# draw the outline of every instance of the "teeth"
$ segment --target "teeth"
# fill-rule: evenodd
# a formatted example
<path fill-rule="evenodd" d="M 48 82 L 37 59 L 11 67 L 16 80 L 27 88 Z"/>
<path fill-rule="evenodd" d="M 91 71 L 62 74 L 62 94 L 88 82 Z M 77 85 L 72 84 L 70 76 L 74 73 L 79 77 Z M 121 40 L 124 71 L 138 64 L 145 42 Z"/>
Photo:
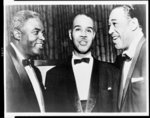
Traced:
<path fill-rule="evenodd" d="M 40 43 L 36 44 L 38 46 L 36 47 L 43 48 L 43 44 Z"/>
<path fill-rule="evenodd" d="M 113 40 L 116 40 L 117 38 L 118 37 L 113 37 Z"/>

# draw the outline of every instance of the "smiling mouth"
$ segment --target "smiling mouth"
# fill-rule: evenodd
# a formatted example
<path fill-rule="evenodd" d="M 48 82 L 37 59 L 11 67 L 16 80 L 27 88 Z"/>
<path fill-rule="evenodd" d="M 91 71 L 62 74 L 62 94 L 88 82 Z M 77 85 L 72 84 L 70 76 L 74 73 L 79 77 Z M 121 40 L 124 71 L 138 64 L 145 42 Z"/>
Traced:
<path fill-rule="evenodd" d="M 117 37 L 113 37 L 113 40 L 117 40 L 119 38 Z"/>
<path fill-rule="evenodd" d="M 36 43 L 36 44 L 39 48 L 43 48 L 43 43 Z"/>

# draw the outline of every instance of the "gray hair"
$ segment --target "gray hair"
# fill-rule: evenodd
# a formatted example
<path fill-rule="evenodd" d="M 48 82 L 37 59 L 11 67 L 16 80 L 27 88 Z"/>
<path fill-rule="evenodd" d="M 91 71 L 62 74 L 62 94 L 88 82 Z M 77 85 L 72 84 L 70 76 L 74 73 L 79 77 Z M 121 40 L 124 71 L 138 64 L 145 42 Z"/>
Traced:
<path fill-rule="evenodd" d="M 21 29 L 26 21 L 31 18 L 40 18 L 40 15 L 36 12 L 28 10 L 21 10 L 23 11 L 18 11 L 14 16 L 11 23 L 11 32 L 15 31 L 14 30 L 14 29 L 21 30 Z"/>

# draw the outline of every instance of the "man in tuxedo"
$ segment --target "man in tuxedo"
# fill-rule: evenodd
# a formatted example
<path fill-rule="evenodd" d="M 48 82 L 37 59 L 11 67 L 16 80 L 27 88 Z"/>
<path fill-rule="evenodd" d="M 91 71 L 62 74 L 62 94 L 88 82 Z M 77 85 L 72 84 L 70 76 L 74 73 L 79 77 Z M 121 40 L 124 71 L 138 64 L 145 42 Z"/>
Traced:
<path fill-rule="evenodd" d="M 146 69 L 146 41 L 144 35 L 142 31 L 142 27 L 146 21 L 143 20 L 145 20 L 145 16 L 143 15 L 146 13 L 141 11 L 145 9 L 145 6 L 141 5 L 137 6 L 121 5 L 117 5 L 111 12 L 109 18 L 109 23 L 110 27 L 109 30 L 109 34 L 112 36 L 114 45 L 118 49 L 123 49 L 123 53 L 117 57 L 115 64 L 122 72 L 120 83 L 119 97 L 118 104 L 119 110 L 122 112 L 146 112 L 147 89 L 146 89 L 148 81 L 146 75 L 147 70 Z"/>
<path fill-rule="evenodd" d="M 99 61 L 94 58 L 91 53 L 91 49 L 93 41 L 95 37 L 96 31 L 96 23 L 89 14 L 81 13 L 75 15 L 72 27 L 69 31 L 69 35 L 70 39 L 73 44 L 74 49 L 71 56 L 63 63 L 58 65 L 52 69 L 47 72 L 46 79 L 46 92 L 45 96 L 46 112 L 110 112 L 117 111 L 117 82 L 119 77 L 119 73 L 117 69 L 108 63 Z"/>
<path fill-rule="evenodd" d="M 43 88 L 41 75 L 39 71 L 33 64 L 32 58 L 36 55 L 40 54 L 43 48 L 44 41 L 45 39 L 43 35 L 43 30 L 44 30 L 42 22 L 41 22 L 39 14 L 35 12 L 27 10 L 21 10 L 23 11 L 18 11 L 14 16 L 12 20 L 11 29 L 11 40 L 9 44 L 7 45 L 6 50 L 6 103 L 6 112 L 43 112 L 45 111 L 43 94 Z"/>

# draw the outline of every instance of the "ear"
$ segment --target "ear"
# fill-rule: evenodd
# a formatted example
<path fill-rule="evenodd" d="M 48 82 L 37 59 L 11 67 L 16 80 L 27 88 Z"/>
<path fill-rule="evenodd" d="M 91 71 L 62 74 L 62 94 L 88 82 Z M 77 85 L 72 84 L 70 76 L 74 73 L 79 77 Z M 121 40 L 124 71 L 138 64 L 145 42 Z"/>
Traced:
<path fill-rule="evenodd" d="M 94 30 L 93 36 L 93 40 L 95 38 L 96 32 Z"/>
<path fill-rule="evenodd" d="M 72 30 L 71 29 L 68 31 L 70 40 L 72 40 Z"/>
<path fill-rule="evenodd" d="M 20 31 L 16 29 L 13 31 L 13 33 L 14 37 L 18 40 L 21 40 L 21 31 Z"/>
<path fill-rule="evenodd" d="M 131 30 L 134 31 L 139 27 L 139 23 L 137 19 L 138 18 L 133 18 L 130 23 L 131 23 L 130 27 L 131 25 Z"/>

